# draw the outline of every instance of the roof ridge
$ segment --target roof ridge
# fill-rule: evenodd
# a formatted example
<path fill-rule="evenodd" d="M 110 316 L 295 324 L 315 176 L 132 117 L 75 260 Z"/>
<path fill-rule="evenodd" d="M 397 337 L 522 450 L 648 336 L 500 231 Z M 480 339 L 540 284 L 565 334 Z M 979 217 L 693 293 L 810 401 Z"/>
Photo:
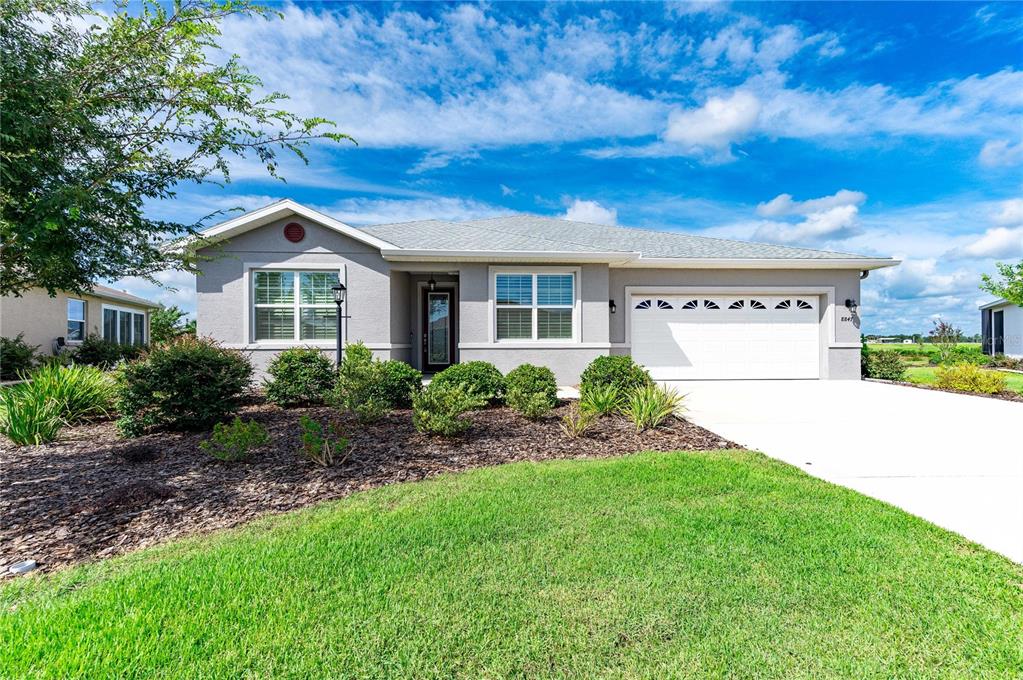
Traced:
<path fill-rule="evenodd" d="M 732 239 L 684 232 L 659 230 L 650 228 L 619 225 L 606 225 L 562 218 L 546 216 L 533 213 L 515 213 L 514 217 L 537 217 L 544 219 L 570 223 L 618 230 L 635 231 L 651 234 L 660 235 L 678 236 L 745 246 L 751 245 L 785 249 L 795 251 L 805 251 L 835 255 L 841 255 L 854 258 L 865 258 L 866 256 L 840 251 L 770 243 L 759 241 Z M 502 219 L 501 217 L 494 217 L 481 220 L 467 220 L 461 223 L 466 223 Z"/>
<path fill-rule="evenodd" d="M 500 219 L 506 219 L 509 217 L 498 217 L 484 218 L 480 220 L 467 220 L 459 223 L 462 224 L 470 224 L 475 227 L 508 235 L 522 236 L 519 234 L 490 227 L 483 227 L 478 224 L 482 221 L 490 221 Z M 576 224 L 586 224 L 592 226 L 606 226 L 545 216 L 533 213 L 515 213 L 510 217 L 537 217 L 545 219 Z M 531 234 L 534 238 L 538 238 L 557 243 L 563 243 L 592 248 L 598 247 L 590 243 L 582 242 L 566 239 L 557 239 L 546 236 L 536 236 Z M 629 251 L 607 251 L 610 252 L 638 252 L 631 250 Z"/>

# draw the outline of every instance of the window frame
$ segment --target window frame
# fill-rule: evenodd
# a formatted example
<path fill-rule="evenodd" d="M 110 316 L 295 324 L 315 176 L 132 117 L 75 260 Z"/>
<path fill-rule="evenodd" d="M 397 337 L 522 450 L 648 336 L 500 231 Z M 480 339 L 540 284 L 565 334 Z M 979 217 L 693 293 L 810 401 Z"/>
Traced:
<path fill-rule="evenodd" d="M 88 311 L 88 304 L 86 300 L 72 297 L 68 297 L 66 301 L 66 323 L 82 323 L 82 330 L 81 339 L 77 340 L 73 340 L 69 339 L 69 335 L 70 327 L 66 328 L 65 342 L 70 345 L 80 345 L 87 335 L 88 331 L 88 325 L 87 321 Z M 70 306 L 70 302 L 79 302 L 82 306 L 82 319 L 71 319 Z"/>
<path fill-rule="evenodd" d="M 542 345 L 546 344 L 563 345 L 578 344 L 580 340 L 581 326 L 581 294 L 580 289 L 581 267 L 534 267 L 511 266 L 507 267 L 491 267 L 489 274 L 490 328 L 490 344 L 509 345 L 521 344 L 528 345 Z M 498 275 L 507 275 L 530 276 L 532 293 L 531 305 L 497 304 L 497 279 Z M 497 328 L 498 309 L 531 309 L 531 338 L 518 338 L 498 339 Z M 538 277 L 545 275 L 572 275 L 572 304 L 540 304 L 538 298 Z M 568 338 L 539 338 L 539 325 L 538 318 L 540 309 L 571 309 L 572 335 Z"/>
<path fill-rule="evenodd" d="M 101 336 L 105 340 L 111 340 L 106 335 L 105 314 L 107 310 L 116 311 L 116 316 L 114 329 L 116 337 L 112 341 L 127 346 L 141 346 L 148 343 L 149 327 L 148 310 L 141 310 L 134 308 L 102 303 L 101 308 L 101 321 L 100 326 Z M 121 313 L 131 315 L 129 326 L 130 339 L 126 342 L 122 342 L 120 318 Z M 143 338 L 141 342 L 135 343 L 135 316 L 143 316 Z"/>
<path fill-rule="evenodd" d="M 332 274 L 338 281 L 342 281 L 342 272 L 335 267 L 323 264 L 253 267 L 249 269 L 246 306 L 248 317 L 248 335 L 250 343 L 260 345 L 331 346 L 336 346 L 336 338 L 324 339 L 301 339 L 302 309 L 329 309 L 336 314 L 337 306 L 332 298 L 329 303 L 310 304 L 301 302 L 301 274 Z M 256 311 L 261 308 L 272 309 L 293 309 L 293 332 L 291 338 L 271 339 L 256 339 Z M 289 303 L 256 303 L 256 281 L 260 273 L 270 273 L 291 274 L 293 279 L 293 300 Z"/>

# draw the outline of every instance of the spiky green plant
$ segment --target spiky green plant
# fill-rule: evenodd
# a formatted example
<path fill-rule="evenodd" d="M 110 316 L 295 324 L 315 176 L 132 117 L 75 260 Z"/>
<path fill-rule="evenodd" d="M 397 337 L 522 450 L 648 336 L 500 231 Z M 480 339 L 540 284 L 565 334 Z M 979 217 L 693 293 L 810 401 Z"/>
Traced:
<path fill-rule="evenodd" d="M 110 375 L 93 366 L 77 365 L 62 366 L 56 363 L 45 364 L 23 377 L 29 380 L 28 388 L 46 396 L 47 398 L 63 404 L 63 417 L 68 423 L 72 424 L 109 416 L 113 409 L 116 387 L 114 379 Z"/>
<path fill-rule="evenodd" d="M 584 387 L 581 392 L 580 409 L 592 412 L 598 415 L 607 415 L 620 411 L 623 403 L 623 397 L 621 389 L 614 384 L 598 385 Z"/>
<path fill-rule="evenodd" d="M 654 385 L 649 385 L 635 389 L 629 394 L 622 408 L 622 413 L 634 423 L 638 432 L 657 427 L 666 419 L 678 413 L 682 408 L 683 396 L 673 389 Z"/>
<path fill-rule="evenodd" d="M 583 435 L 589 429 L 600 414 L 593 410 L 584 409 L 579 403 L 570 406 L 566 414 L 562 416 L 560 426 L 564 434 L 570 438 L 577 438 Z"/>
<path fill-rule="evenodd" d="M 54 441 L 65 424 L 63 403 L 51 398 L 42 391 L 33 389 L 30 383 L 24 383 L 0 389 L 0 431 L 17 446 L 35 445 Z"/>

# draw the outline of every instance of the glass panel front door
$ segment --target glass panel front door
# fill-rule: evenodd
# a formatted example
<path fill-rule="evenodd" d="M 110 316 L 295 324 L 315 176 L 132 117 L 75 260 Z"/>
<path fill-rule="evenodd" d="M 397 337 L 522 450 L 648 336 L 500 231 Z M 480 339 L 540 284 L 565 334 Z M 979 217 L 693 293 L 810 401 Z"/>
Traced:
<path fill-rule="evenodd" d="M 445 366 L 451 363 L 451 335 L 450 293 L 446 292 L 427 292 L 426 365 L 431 366 Z"/>

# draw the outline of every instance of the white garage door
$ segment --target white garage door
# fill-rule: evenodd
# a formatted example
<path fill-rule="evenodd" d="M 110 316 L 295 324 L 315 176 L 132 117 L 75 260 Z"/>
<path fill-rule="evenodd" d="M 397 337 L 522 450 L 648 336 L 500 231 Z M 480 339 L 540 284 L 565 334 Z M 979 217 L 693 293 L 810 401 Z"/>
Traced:
<path fill-rule="evenodd" d="M 820 322 L 819 299 L 815 296 L 714 296 L 635 295 L 631 301 L 631 340 L 633 358 L 649 370 L 653 378 L 661 380 L 694 379 L 815 379 L 820 377 Z"/>

